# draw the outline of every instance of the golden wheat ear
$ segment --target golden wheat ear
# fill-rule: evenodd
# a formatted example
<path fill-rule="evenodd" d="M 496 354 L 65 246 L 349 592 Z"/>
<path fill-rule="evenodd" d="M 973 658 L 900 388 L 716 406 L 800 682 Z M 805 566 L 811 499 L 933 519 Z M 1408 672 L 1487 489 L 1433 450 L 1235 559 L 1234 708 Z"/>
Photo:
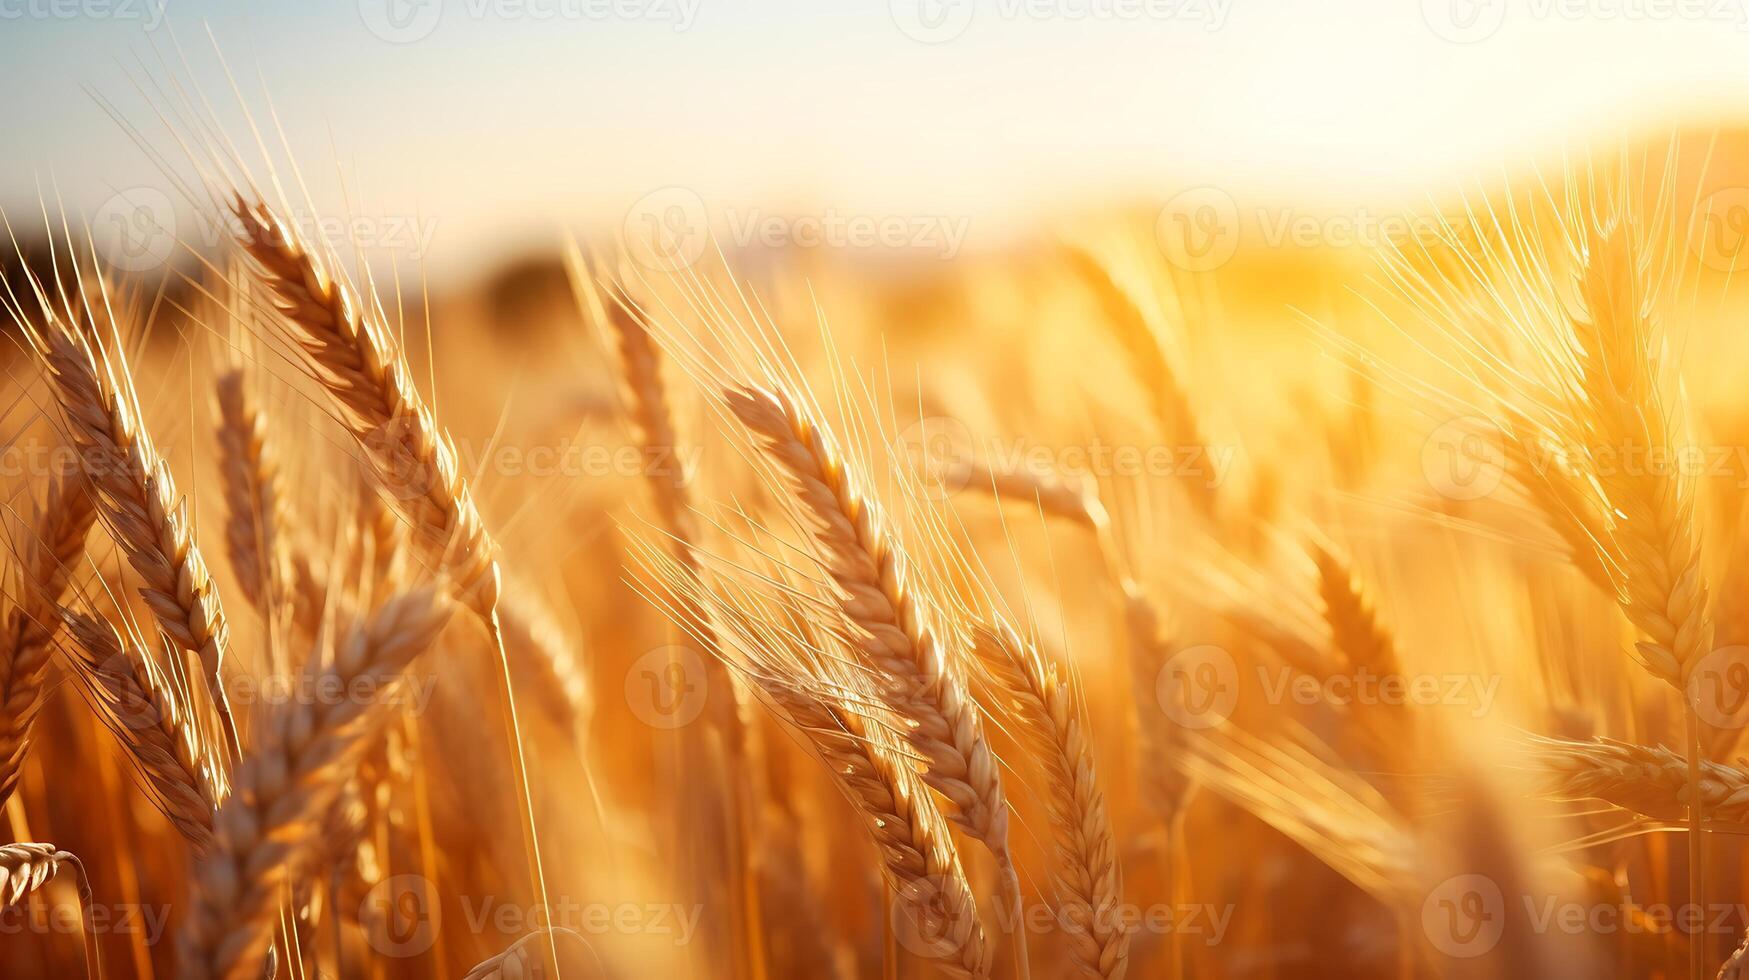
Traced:
<path fill-rule="evenodd" d="M 65 647 L 66 657 L 92 709 L 133 761 L 138 780 L 148 797 L 198 852 L 204 852 L 212 843 L 213 814 L 229 792 L 224 768 L 195 717 L 183 683 L 136 639 L 125 639 L 107 619 L 70 609 L 62 613 L 72 642 Z"/>
<path fill-rule="evenodd" d="M 22 842 L 0 845 L 0 912 L 16 911 L 35 892 L 57 876 L 62 869 L 73 872 L 79 902 L 85 942 L 86 977 L 101 977 L 101 964 L 92 914 L 92 891 L 84 866 L 76 856 L 51 844 Z"/>
<path fill-rule="evenodd" d="M 251 203 L 239 194 L 231 204 L 240 225 L 239 241 L 279 311 L 279 319 L 303 353 L 304 364 L 329 393 L 340 410 L 340 419 L 370 462 L 380 490 L 387 493 L 410 526 L 415 546 L 451 579 L 460 599 L 492 629 L 501 587 L 495 549 L 460 470 L 448 438 L 426 406 L 386 325 L 378 322 L 370 305 L 334 277 L 301 236 L 262 202 Z"/>
<path fill-rule="evenodd" d="M 1129 960 L 1130 933 L 1122 922 L 1123 886 L 1115 840 L 1088 733 L 1088 721 L 1071 677 L 1064 675 L 1043 653 L 1006 623 L 975 625 L 974 648 L 1001 688 L 1037 763 L 1046 775 L 1050 822 L 1056 841 L 1058 895 L 1063 914 L 1075 926 L 1069 929 L 1071 952 L 1082 974 L 1104 980 L 1117 980 L 1125 974 Z"/>
<path fill-rule="evenodd" d="M 21 555 L 19 595 L 0 627 L 0 735 L 0 806 L 14 793 L 28 751 L 35 720 L 44 700 L 44 682 L 53 650 L 53 638 L 60 623 L 57 606 L 65 596 L 74 568 L 85 551 L 85 543 L 97 512 L 81 478 L 65 472 L 54 477 L 26 532 L 30 537 L 13 551 Z"/>
<path fill-rule="evenodd" d="M 179 495 L 168 465 L 156 449 L 144 425 L 128 365 L 91 333 L 75 327 L 67 318 L 51 315 L 44 326 L 29 329 L 29 338 L 40 359 L 91 487 L 95 490 L 100 516 L 143 583 L 140 591 L 165 637 L 199 658 L 206 685 L 233 760 L 240 754 L 241 746 L 224 679 L 229 632 L 219 596 L 188 524 L 187 500 Z"/>
<path fill-rule="evenodd" d="M 229 980 L 259 976 L 273 936 L 282 889 L 313 844 L 346 780 L 351 777 L 370 738 L 389 715 L 409 667 L 432 645 L 450 617 L 451 606 L 440 587 L 425 586 L 390 599 L 356 624 L 337 642 L 330 662 L 306 664 L 300 690 L 378 691 L 377 697 L 349 697 L 327 704 L 321 699 L 293 700 L 279 707 L 264 721 L 261 738 L 233 775 L 234 792 L 216 814 L 214 845 L 195 870 L 193 904 L 178 941 L 180 976 Z"/>

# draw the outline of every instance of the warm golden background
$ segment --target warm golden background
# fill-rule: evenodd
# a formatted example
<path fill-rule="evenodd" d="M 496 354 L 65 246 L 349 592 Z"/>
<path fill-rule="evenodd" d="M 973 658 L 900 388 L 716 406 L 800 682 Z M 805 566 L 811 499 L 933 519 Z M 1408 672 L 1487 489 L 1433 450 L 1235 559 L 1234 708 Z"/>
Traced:
<path fill-rule="evenodd" d="M 1468 977 L 1715 976 L 1745 938 L 1749 777 L 1736 753 L 1749 672 L 1742 509 L 1749 494 L 1741 269 L 1749 265 L 1749 9 L 1709 2 L 1014 3 L 898 0 L 850 11 L 799 3 L 336 3 L 297 8 L 0 5 L 0 207 L 5 208 L 7 608 L 1 713 L 36 719 L 4 811 L 10 841 L 51 841 L 81 863 L 42 881 L 0 848 L 0 961 L 8 976 L 78 976 L 90 937 L 107 976 L 256 976 L 265 943 L 286 977 L 550 976 L 546 924 L 565 977 Z M 137 657 L 190 707 L 182 728 L 214 768 L 271 783 L 302 708 L 256 694 L 264 678 L 342 663 L 349 631 L 395 593 L 457 578 L 486 549 L 430 548 L 413 501 L 436 483 L 467 487 L 496 546 L 513 734 L 495 645 L 464 608 L 408 671 L 400 702 L 344 699 L 373 720 L 349 751 L 290 777 L 279 801 L 257 788 L 201 803 L 178 833 L 133 716 L 103 701 L 86 638 L 63 628 L 37 681 L 16 668 L 32 622 L 56 630 L 62 607 L 139 629 Z M 244 759 L 232 764 L 196 661 L 165 644 L 108 513 L 66 562 L 67 592 L 44 599 L 39 514 L 77 405 L 52 383 L 57 330 L 131 384 L 230 623 L 226 672 Z M 335 405 L 297 288 L 239 245 L 231 191 L 261 195 L 337 280 L 431 417 L 361 428 Z M 792 422 L 839 456 L 805 485 L 724 394 L 746 383 L 785 393 Z M 981 790 L 1002 783 L 1023 928 L 1012 929 L 1002 851 L 921 777 L 963 765 Z M 1041 740 L 980 629 L 1000 621 L 1018 630 L 1050 724 Z M 946 665 L 918 703 L 896 701 L 872 648 L 930 650 Z M 418 453 L 373 470 L 374 455 L 442 429 L 456 466 L 433 476 Z M 944 762 L 917 742 L 943 689 L 963 695 Z M 1675 473 L 1613 468 L 1622 447 L 1699 460 Z M 1405 704 L 1350 694 L 1383 676 L 1425 693 Z M 873 771 L 901 802 L 898 821 L 857 794 Z M 1648 638 L 1681 664 L 1675 682 L 1634 661 Z M 536 828 L 550 918 L 532 882 L 525 826 Z M 1696 877 L 1687 831 L 1696 798 L 1707 826 Z M 1075 924 L 1104 906 L 1124 914 L 1123 928 Z M 227 890 L 264 881 L 265 905 L 247 907 Z M 1671 925 L 1672 909 L 1700 900 L 1700 926 Z M 254 414 L 240 426 L 224 398 L 242 389 Z"/>

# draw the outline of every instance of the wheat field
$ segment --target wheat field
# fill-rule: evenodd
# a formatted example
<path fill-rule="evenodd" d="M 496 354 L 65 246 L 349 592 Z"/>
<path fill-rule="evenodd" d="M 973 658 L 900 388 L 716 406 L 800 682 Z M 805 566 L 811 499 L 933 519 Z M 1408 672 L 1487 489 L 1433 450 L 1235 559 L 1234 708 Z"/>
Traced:
<path fill-rule="evenodd" d="M 101 229 L 45 191 L 40 212 L 5 215 L 4 577 L 0 653 L 0 968 L 6 977 L 373 978 L 1735 977 L 1749 974 L 1749 763 L 1738 737 L 1749 720 L 1749 412 L 1741 321 L 1749 142 L 1713 131 L 1573 151 L 1382 216 L 1239 207 L 1219 190 L 1081 213 L 1007 247 L 893 265 L 830 249 L 729 247 L 660 209 L 614 228 L 556 228 L 543 255 L 457 284 L 373 268 L 320 229 L 291 153 L 246 154 L 190 101 L 168 111 L 188 173 L 177 187 L 223 235 L 178 237 L 173 262 L 144 273 L 100 246 Z"/>

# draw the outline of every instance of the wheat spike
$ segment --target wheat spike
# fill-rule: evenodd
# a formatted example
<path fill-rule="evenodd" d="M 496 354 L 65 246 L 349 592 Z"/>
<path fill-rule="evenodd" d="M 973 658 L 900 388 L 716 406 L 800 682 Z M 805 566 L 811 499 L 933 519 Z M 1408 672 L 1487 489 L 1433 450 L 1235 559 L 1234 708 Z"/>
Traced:
<path fill-rule="evenodd" d="M 1602 737 L 1581 741 L 1536 736 L 1529 739 L 1528 762 L 1545 776 L 1540 792 L 1550 799 L 1566 801 L 1596 799 L 1641 815 L 1663 820 L 1682 821 L 1695 798 L 1688 785 L 1688 765 L 1683 755 L 1659 746 L 1644 746 Z M 1707 761 L 1701 763 L 1698 802 L 1709 820 L 1731 823 L 1749 823 L 1749 774 L 1729 765 Z"/>
<path fill-rule="evenodd" d="M 1071 949 L 1082 975 L 1117 980 L 1125 974 L 1128 964 L 1129 933 L 1117 919 L 1123 903 L 1122 879 L 1112 827 L 1098 779 L 1085 714 L 1071 684 L 1041 652 L 1004 623 L 974 626 L 975 649 L 1004 691 L 1035 758 L 1046 774 L 1051 825 L 1056 837 L 1059 897 L 1068 921 Z"/>
<path fill-rule="evenodd" d="M 31 731 L 44 697 L 44 679 L 53 648 L 52 639 L 59 622 L 57 611 L 96 515 L 94 504 L 77 477 L 64 472 L 53 478 L 28 530 L 29 538 L 19 549 L 22 560 L 17 602 L 8 611 L 0 635 L 0 766 L 0 805 L 4 804 L 15 789 L 29 746 Z"/>
<path fill-rule="evenodd" d="M 372 733 L 392 708 L 394 697 L 414 659 L 431 646 L 449 618 L 449 607 L 435 587 L 422 587 L 389 600 L 352 628 L 334 649 L 331 663 L 306 665 L 303 690 L 357 691 L 368 685 L 380 695 L 373 698 L 348 697 L 328 704 L 321 698 L 285 704 L 264 724 L 261 739 L 235 773 L 232 795 L 220 809 L 215 822 L 215 846 L 196 869 L 194 903 L 179 939 L 179 967 L 183 976 L 202 978 L 258 977 L 272 932 L 281 889 L 300 857 L 308 851 Z"/>
<path fill-rule="evenodd" d="M 219 598 L 204 561 L 188 527 L 185 500 L 179 498 L 169 469 L 144 429 L 129 370 L 93 339 L 56 315 L 44 327 L 29 329 L 30 342 L 42 359 L 109 530 L 144 583 L 140 591 L 164 634 L 180 647 L 198 655 L 209 692 L 233 758 L 241 748 L 223 680 L 228 631 Z"/>
<path fill-rule="evenodd" d="M 458 468 L 453 448 L 421 398 L 389 331 L 347 285 L 333 278 L 291 225 L 286 224 L 264 203 L 251 204 L 239 194 L 232 206 L 241 223 L 240 240 L 305 355 L 307 364 L 341 408 L 342 421 L 369 458 L 381 488 L 409 521 L 416 544 L 438 561 L 464 603 L 491 628 L 501 588 L 494 546 Z"/>
<path fill-rule="evenodd" d="M 0 845 L 0 912 L 15 910 L 25 902 L 28 896 L 57 876 L 62 869 L 69 869 L 73 872 L 81 913 L 85 951 L 86 977 L 100 978 L 102 967 L 92 913 L 92 891 L 83 865 L 75 855 L 46 843 L 20 842 Z"/>
<path fill-rule="evenodd" d="M 194 717 L 185 690 L 137 640 L 125 640 L 105 618 L 68 609 L 62 613 L 73 641 L 66 653 L 93 709 L 133 760 L 140 781 L 149 798 L 198 851 L 205 851 L 212 842 L 213 813 L 227 794 L 226 776 Z"/>
<path fill-rule="evenodd" d="M 283 546 L 286 516 L 279 484 L 278 464 L 267 437 L 266 423 L 248 387 L 244 371 L 239 366 L 222 372 L 214 384 L 219 417 L 216 429 L 222 489 L 227 509 L 226 540 L 232 568 L 244 597 L 265 615 L 277 615 L 288 601 L 288 574 Z"/>
<path fill-rule="evenodd" d="M 910 721 L 907 739 L 928 763 L 925 781 L 955 805 L 954 821 L 987 846 L 1006 867 L 1008 813 L 997 762 L 983 734 L 980 716 L 928 620 L 923 603 L 912 593 L 905 558 L 881 526 L 876 506 L 853 485 L 844 461 L 823 430 L 811 421 L 787 395 L 745 386 L 724 393 L 734 414 L 761 438 L 765 450 L 789 475 L 802 507 L 814 519 L 816 539 L 828 557 L 827 569 L 842 592 L 840 604 L 845 616 L 865 633 L 856 649 L 879 673 L 882 693 L 896 712 Z"/>

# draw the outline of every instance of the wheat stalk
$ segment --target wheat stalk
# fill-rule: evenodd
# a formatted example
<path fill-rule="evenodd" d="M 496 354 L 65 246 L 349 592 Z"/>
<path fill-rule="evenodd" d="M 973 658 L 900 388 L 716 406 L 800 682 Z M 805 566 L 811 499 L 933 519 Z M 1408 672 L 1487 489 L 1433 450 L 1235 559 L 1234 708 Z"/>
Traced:
<path fill-rule="evenodd" d="M 1373 605 L 1347 562 L 1324 545 L 1313 543 L 1311 549 L 1318 574 L 1318 586 L 1334 647 L 1345 659 L 1350 669 L 1369 671 L 1380 677 L 1393 676 L 1401 673 L 1401 664 L 1392 638 L 1380 622 Z"/>
<path fill-rule="evenodd" d="M 750 387 L 728 390 L 724 396 L 735 415 L 762 439 L 764 450 L 789 474 L 801 506 L 814 519 L 816 539 L 828 557 L 827 570 L 843 593 L 839 604 L 846 617 L 866 634 L 856 649 L 878 672 L 883 695 L 896 712 L 912 722 L 907 738 L 929 764 L 924 780 L 956 806 L 952 819 L 1006 864 L 1008 812 L 996 760 L 983 734 L 981 718 L 929 621 L 921 598 L 913 594 L 904 555 L 882 527 L 875 505 L 853 485 L 845 464 L 825 432 L 811 421 L 787 395 Z"/>
<path fill-rule="evenodd" d="M 1196 449 L 1203 452 L 1202 467 L 1213 466 L 1207 455 L 1208 444 L 1194 406 L 1158 337 L 1130 292 L 1113 277 L 1104 263 L 1084 250 L 1072 248 L 1065 252 L 1070 269 L 1095 296 L 1103 321 L 1127 356 L 1126 364 L 1149 399 L 1153 419 L 1163 437 L 1176 449 Z M 1203 480 L 1181 480 L 1194 504 L 1206 517 L 1214 516 L 1217 501 L 1212 482 L 1215 472 L 1202 472 Z"/>
<path fill-rule="evenodd" d="M 241 224 L 239 239 L 305 355 L 306 364 L 340 408 L 341 420 L 371 461 L 380 489 L 392 494 L 397 508 L 410 524 L 414 543 L 433 559 L 463 602 L 487 628 L 497 652 L 508 750 L 512 754 L 524 850 L 534 887 L 544 908 L 548 895 L 525 759 L 511 668 L 497 613 L 502 580 L 494 545 L 458 467 L 453 448 L 413 384 L 409 368 L 384 324 L 345 284 L 333 278 L 297 232 L 262 202 L 251 203 L 238 193 L 231 205 Z M 558 951 L 550 948 L 555 971 Z"/>
<path fill-rule="evenodd" d="M 241 224 L 240 241 L 305 355 L 308 366 L 341 408 L 341 421 L 368 456 L 379 483 L 409 522 L 417 544 L 439 562 L 456 589 L 458 597 L 491 628 L 501 588 L 494 546 L 459 470 L 452 447 L 416 389 L 404 360 L 387 329 L 345 283 L 335 280 L 293 227 L 285 223 L 264 203 L 250 203 L 239 194 L 231 205 Z"/>
<path fill-rule="evenodd" d="M 1056 839 L 1059 897 L 1069 922 L 1071 950 L 1083 975 L 1114 980 L 1123 977 L 1128 965 L 1129 933 L 1117 918 L 1122 908 L 1122 874 L 1111 824 L 1088 736 L 1086 715 L 1072 685 L 1040 651 L 1004 623 L 974 626 L 975 650 L 1001 686 L 1039 765 L 1045 770 L 1051 823 Z"/>
<path fill-rule="evenodd" d="M 997 861 L 1006 905 L 1017 910 L 1020 904 L 1018 877 L 1008 845 L 1008 806 L 1002 790 L 998 762 L 983 733 L 981 717 L 930 624 L 922 597 L 914 594 L 903 552 L 883 528 L 875 503 L 855 488 L 845 463 L 827 435 L 785 394 L 749 386 L 725 391 L 727 406 L 762 442 L 764 451 L 789 474 L 799 506 L 813 519 L 815 539 L 827 556 L 826 568 L 841 591 L 838 607 L 863 635 L 854 647 L 876 673 L 882 697 L 907 722 L 906 739 L 927 763 L 922 779 L 955 806 L 950 818 L 991 852 Z M 1017 926 L 1012 939 L 1021 970 L 1025 971 L 1024 935 Z"/>
<path fill-rule="evenodd" d="M 23 548 L 18 596 L 0 628 L 0 732 L 0 805 L 4 804 L 16 788 L 36 716 L 43 702 L 45 673 L 53 650 L 52 639 L 59 620 L 57 611 L 96 515 L 94 504 L 76 477 L 63 472 L 52 479 L 43 502 L 38 505 Z"/>
<path fill-rule="evenodd" d="M 1709 819 L 1730 823 L 1749 823 L 1749 774 L 1729 765 L 1704 760 L 1699 767 L 1700 779 L 1691 789 L 1687 763 L 1683 755 L 1660 746 L 1644 746 L 1602 737 L 1581 741 L 1532 736 L 1526 753 L 1529 764 L 1544 775 L 1540 793 L 1548 798 L 1565 801 L 1595 799 L 1646 816 L 1664 820 L 1683 820 L 1691 804 L 1698 802 Z"/>
<path fill-rule="evenodd" d="M 57 876 L 62 869 L 70 869 L 74 876 L 80 906 L 84 940 L 86 976 L 94 979 L 101 976 L 101 962 L 91 913 L 92 891 L 83 865 L 75 855 L 45 843 L 22 842 L 0 845 L 0 912 L 18 908 L 29 895 Z"/>
<path fill-rule="evenodd" d="M 219 597 L 187 524 L 186 501 L 179 498 L 168 466 L 158 454 L 144 425 L 128 368 L 91 337 L 75 329 L 61 316 L 50 316 L 47 325 L 28 327 L 29 340 L 41 358 L 109 530 L 144 583 L 140 591 L 163 633 L 181 648 L 196 654 L 233 759 L 241 748 L 225 688 L 223 667 L 229 635 Z"/>
<path fill-rule="evenodd" d="M 349 697 L 327 704 L 323 698 L 288 703 L 271 714 L 258 743 L 235 773 L 232 795 L 220 809 L 215 822 L 215 846 L 196 868 L 194 903 L 179 940 L 179 968 L 183 976 L 206 978 L 257 977 L 275 922 L 280 892 L 301 856 L 309 850 L 374 730 L 388 715 L 412 661 L 432 645 L 448 619 L 450 608 L 436 587 L 420 587 L 389 600 L 359 622 L 335 648 L 330 664 L 307 664 L 299 691 L 378 691 L 378 697 Z"/>
<path fill-rule="evenodd" d="M 226 776 L 193 716 L 186 692 L 137 640 L 125 640 L 105 618 L 68 609 L 62 613 L 73 642 L 65 651 L 96 714 L 130 755 L 147 796 L 198 851 L 207 851 L 212 841 L 213 813 L 227 794 Z"/>
<path fill-rule="evenodd" d="M 244 597 L 265 615 L 275 615 L 288 604 L 288 575 L 282 541 L 287 520 L 279 485 L 278 465 L 268 439 L 265 421 L 249 390 L 243 368 L 235 367 L 222 372 L 214 383 L 219 417 L 216 429 L 221 484 L 227 509 L 226 540 L 232 568 Z"/>

